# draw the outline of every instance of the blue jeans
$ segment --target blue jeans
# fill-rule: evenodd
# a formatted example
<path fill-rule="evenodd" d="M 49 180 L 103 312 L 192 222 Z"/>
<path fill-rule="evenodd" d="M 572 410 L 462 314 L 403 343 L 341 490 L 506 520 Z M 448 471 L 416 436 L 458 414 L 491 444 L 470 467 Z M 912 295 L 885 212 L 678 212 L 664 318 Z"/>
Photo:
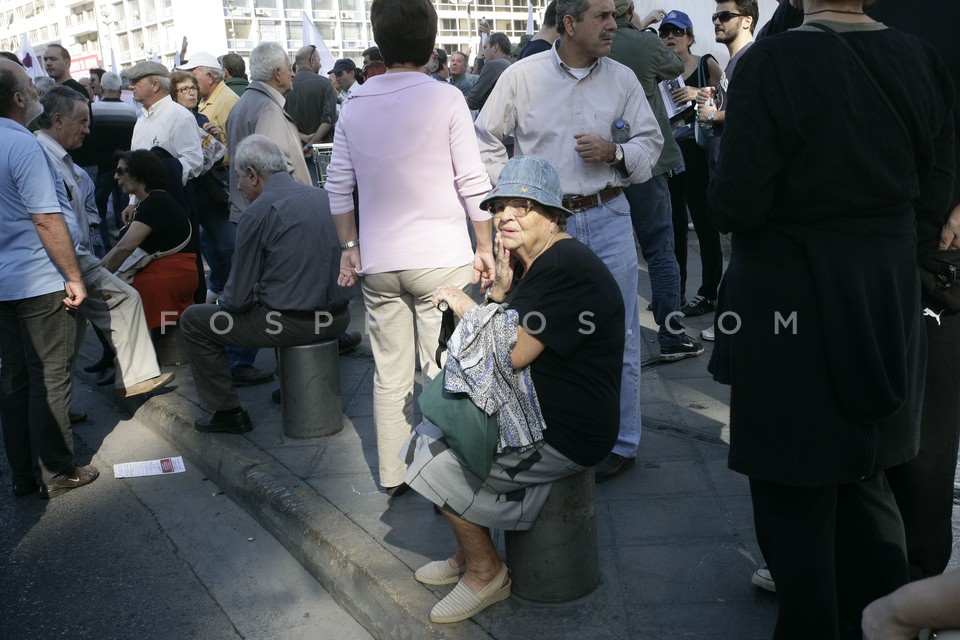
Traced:
<path fill-rule="evenodd" d="M 236 223 L 230 221 L 228 211 L 225 204 L 221 212 L 208 208 L 200 208 L 198 212 L 199 221 L 201 226 L 201 248 L 203 256 L 210 268 L 209 276 L 207 281 L 208 289 L 216 293 L 222 293 L 224 287 L 229 276 L 236 240 Z"/>
<path fill-rule="evenodd" d="M 57 476 L 74 471 L 72 432 L 68 416 L 72 390 L 71 368 L 74 351 L 76 323 L 63 304 L 63 290 L 26 299 L 0 302 L 0 416 L 6 453 L 17 485 L 41 482 L 49 485 Z"/>
<path fill-rule="evenodd" d="M 608 268 L 619 286 L 625 305 L 626 338 L 623 362 L 620 398 L 620 429 L 617 443 L 611 452 L 626 457 L 636 457 L 641 431 L 639 387 L 640 379 L 640 326 L 637 301 L 638 275 L 638 264 L 632 230 L 629 203 L 622 195 L 599 206 L 575 213 L 567 221 L 567 232 L 596 253 Z"/>
<path fill-rule="evenodd" d="M 678 345 L 686 329 L 679 320 L 680 296 L 680 272 L 674 249 L 674 234 L 672 218 L 672 210 L 667 177 L 664 173 L 643 183 L 629 185 L 624 191 L 630 206 L 632 225 L 640 244 L 643 257 L 647 264 L 651 287 L 653 316 L 659 327 L 658 335 L 660 347 Z"/>

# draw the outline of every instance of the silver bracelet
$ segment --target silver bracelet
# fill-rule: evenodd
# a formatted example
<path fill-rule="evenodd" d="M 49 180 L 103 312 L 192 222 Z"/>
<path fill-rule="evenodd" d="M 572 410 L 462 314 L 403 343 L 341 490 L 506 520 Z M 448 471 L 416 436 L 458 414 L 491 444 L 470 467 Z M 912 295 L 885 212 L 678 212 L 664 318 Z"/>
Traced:
<path fill-rule="evenodd" d="M 341 250 L 346 250 L 355 246 L 359 246 L 359 239 L 355 239 L 345 243 L 342 243 L 340 246 Z"/>

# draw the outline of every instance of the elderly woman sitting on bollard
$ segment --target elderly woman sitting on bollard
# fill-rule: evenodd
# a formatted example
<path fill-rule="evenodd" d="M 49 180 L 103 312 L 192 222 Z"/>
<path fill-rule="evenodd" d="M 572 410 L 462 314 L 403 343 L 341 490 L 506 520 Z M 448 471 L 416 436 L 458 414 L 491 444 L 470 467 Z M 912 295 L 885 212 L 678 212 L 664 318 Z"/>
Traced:
<path fill-rule="evenodd" d="M 446 391 L 465 391 L 488 414 L 496 407 L 499 437 L 487 476 L 477 472 L 439 427 L 426 418 L 414 431 L 403 450 L 409 467 L 403 481 L 440 507 L 453 528 L 458 550 L 448 559 L 429 563 L 416 572 L 416 580 L 426 584 L 457 584 L 453 591 L 431 610 L 431 621 L 443 623 L 462 621 L 510 595 L 511 583 L 506 565 L 499 559 L 488 528 L 527 530 L 533 524 L 550 491 L 551 482 L 599 463 L 615 444 L 619 426 L 619 375 L 624 345 L 623 301 L 613 277 L 595 254 L 563 231 L 569 211 L 563 209 L 559 175 L 547 161 L 530 156 L 514 158 L 505 166 L 498 183 L 480 205 L 496 215 L 498 232 L 496 241 L 497 275 L 486 299 L 495 305 L 478 305 L 456 286 L 440 286 L 432 297 L 436 305 L 446 304 L 462 320 L 450 341 L 443 385 Z"/>

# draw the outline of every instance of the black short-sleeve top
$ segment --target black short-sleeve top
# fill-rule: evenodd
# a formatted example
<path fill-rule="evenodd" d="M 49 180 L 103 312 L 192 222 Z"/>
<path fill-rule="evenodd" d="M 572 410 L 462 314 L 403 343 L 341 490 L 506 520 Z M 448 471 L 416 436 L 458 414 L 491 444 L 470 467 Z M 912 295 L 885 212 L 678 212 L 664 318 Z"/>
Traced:
<path fill-rule="evenodd" d="M 187 214 L 176 200 L 165 191 L 152 191 L 137 207 L 134 217 L 134 221 L 140 222 L 151 228 L 151 233 L 142 241 L 140 248 L 149 253 L 154 253 L 160 251 L 168 251 L 178 246 L 187 238 L 190 231 L 190 222 Z M 189 243 L 178 252 L 191 252 Z"/>
<path fill-rule="evenodd" d="M 573 461 L 586 466 L 596 465 L 613 449 L 619 432 L 620 410 L 620 386 L 625 338 L 624 303 L 619 289 L 607 266 L 588 248 L 573 238 L 558 241 L 540 255 L 507 298 L 508 305 L 519 312 L 521 327 L 545 344 L 546 350 L 531 363 L 531 374 L 547 427 L 544 433 L 545 441 Z"/>

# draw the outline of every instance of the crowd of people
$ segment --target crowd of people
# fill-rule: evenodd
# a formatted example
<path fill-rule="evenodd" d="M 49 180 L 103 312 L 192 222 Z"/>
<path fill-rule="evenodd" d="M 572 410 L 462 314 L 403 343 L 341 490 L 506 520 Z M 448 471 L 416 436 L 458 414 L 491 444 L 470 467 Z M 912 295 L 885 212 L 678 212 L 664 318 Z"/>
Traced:
<path fill-rule="evenodd" d="M 393 500 L 411 488 L 433 502 L 452 527 L 457 550 L 414 573 L 426 585 L 457 585 L 429 613 L 437 624 L 461 621 L 510 596 L 511 578 L 492 541 L 490 529 L 529 529 L 556 479 L 592 468 L 599 483 L 629 471 L 641 442 L 639 252 L 648 268 L 662 361 L 700 356 L 705 346 L 687 334 L 682 317 L 716 314 L 700 339 L 715 342 L 708 371 L 731 390 L 729 467 L 749 477 L 757 539 L 766 561 L 753 582 L 778 593 L 777 638 L 913 638 L 922 627 L 960 625 L 956 575 L 942 575 L 952 552 L 952 493 L 960 426 L 960 320 L 922 288 L 917 265 L 938 249 L 960 249 L 959 51 L 944 29 L 947 9 L 927 0 L 784 0 L 760 32 L 757 0 L 718 0 L 710 28 L 729 53 L 727 65 L 695 52 L 694 22 L 681 10 L 665 8 L 640 16 L 631 0 L 552 0 L 536 35 L 518 44 L 482 23 L 480 55 L 437 48 L 437 13 L 429 0 L 373 0 L 369 16 L 377 45 L 322 72 L 319 50 L 307 44 L 291 57 L 280 43 L 261 42 L 248 57 L 197 52 L 173 70 L 148 60 L 115 74 L 96 69 L 79 83 L 69 76 L 70 52 L 54 43 L 42 55 L 49 78 L 32 82 L 16 60 L 0 60 L 0 217 L 0 415 L 15 494 L 53 497 L 95 481 L 98 471 L 74 461 L 70 423 L 85 417 L 70 410 L 72 360 L 88 319 L 103 346 L 103 358 L 86 368 L 126 396 L 145 394 L 174 380 L 157 365 L 155 342 L 174 323 L 181 327 L 201 405 L 210 415 L 195 421 L 199 432 L 244 433 L 255 427 L 234 387 L 270 382 L 275 375 L 254 366 L 258 350 L 337 339 L 341 354 L 358 346 L 361 334 L 348 332 L 350 301 L 359 287 L 375 366 L 374 405 L 379 483 Z M 435 410 L 454 393 L 496 425 L 493 440 L 473 446 L 450 436 L 447 413 Z M 702 283 L 687 300 L 688 221 L 699 239 Z M 315 144 L 333 143 L 328 167 L 314 162 Z M 415 423 L 416 383 L 424 390 L 423 421 Z"/>

